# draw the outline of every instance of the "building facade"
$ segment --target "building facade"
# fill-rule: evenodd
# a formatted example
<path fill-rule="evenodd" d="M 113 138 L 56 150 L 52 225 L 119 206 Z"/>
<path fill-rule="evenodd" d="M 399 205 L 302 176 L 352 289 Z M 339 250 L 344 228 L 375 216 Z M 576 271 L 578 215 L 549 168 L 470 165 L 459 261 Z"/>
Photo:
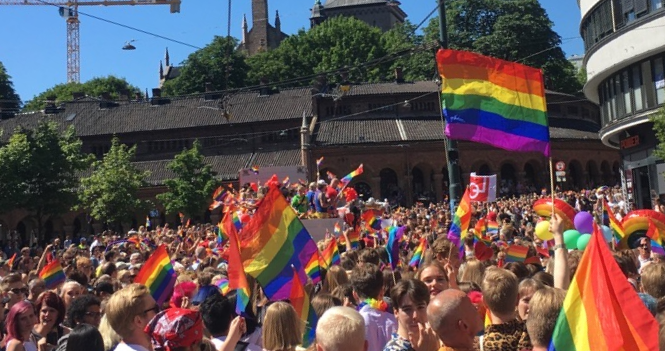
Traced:
<path fill-rule="evenodd" d="M 653 198 L 665 193 L 665 183 L 662 175 L 665 170 L 665 164 L 653 155 L 657 142 L 653 129 L 653 124 L 649 122 L 649 117 L 665 104 L 665 30 L 665 0 L 578 0 L 582 18 L 580 29 L 585 48 L 584 64 L 587 72 L 587 82 L 584 88 L 585 97 L 600 105 L 601 123 L 600 137 L 603 144 L 620 150 L 622 158 L 622 169 L 625 173 L 627 189 L 638 208 L 651 208 Z"/>
<path fill-rule="evenodd" d="M 400 8 L 400 2 L 395 0 L 327 0 L 322 5 L 321 0 L 316 0 L 316 2 L 311 10 L 310 25 L 313 27 L 321 23 L 327 19 L 337 16 L 343 16 L 354 17 L 366 23 L 371 26 L 378 27 L 384 32 L 389 30 L 398 24 L 404 23 L 407 14 Z"/>
<path fill-rule="evenodd" d="M 41 120 L 52 120 L 64 126 L 72 125 L 83 142 L 84 151 L 101 158 L 109 150 L 114 134 L 123 143 L 137 147 L 136 167 L 152 172 L 148 180 L 150 186 L 141 190 L 139 197 L 155 201 L 155 195 L 165 191 L 164 180 L 174 176 L 166 167 L 176 154 L 197 139 L 202 143 L 206 160 L 221 179 L 238 185 L 239 171 L 255 165 L 261 168 L 272 166 L 302 166 L 308 168 L 308 179 L 316 179 L 316 159 L 326 157 L 320 172 L 324 180 L 328 171 L 342 177 L 363 163 L 365 172 L 350 183 L 366 200 L 370 197 L 407 205 L 420 201 L 442 201 L 448 190 L 448 174 L 439 97 L 440 88 L 435 81 L 405 82 L 398 76 L 393 83 L 353 84 L 343 87 L 320 80 L 315 87 L 276 89 L 267 86 L 226 96 L 213 92 L 173 100 L 161 96 L 159 89 L 154 89 L 152 98 L 128 97 L 115 101 L 87 97 L 76 99 L 49 111 L 23 114 L 0 121 L 0 143 L 7 142 L 15 127 L 33 128 Z M 565 189 L 581 189 L 619 182 L 619 156 L 617 151 L 601 143 L 598 135 L 600 116 L 596 104 L 573 96 L 547 91 L 553 159 L 567 163 L 567 181 L 558 185 Z M 468 181 L 469 173 L 497 174 L 500 182 L 512 193 L 549 187 L 548 160 L 540 154 L 511 152 L 472 142 L 459 142 L 462 182 Z M 103 224 L 92 221 L 84 210 L 49 219 L 45 226 L 47 237 L 68 234 L 87 234 L 101 231 Z M 36 219 L 21 209 L 0 215 L 0 241 L 6 240 L 8 230 L 16 231 L 24 238 L 36 228 Z M 152 224 L 179 223 L 178 215 L 166 215 L 158 204 L 151 219 Z M 126 230 L 143 224 L 146 213 L 137 213 L 133 219 L 122 225 Z M 219 213 L 202 212 L 194 221 L 219 221 Z"/>

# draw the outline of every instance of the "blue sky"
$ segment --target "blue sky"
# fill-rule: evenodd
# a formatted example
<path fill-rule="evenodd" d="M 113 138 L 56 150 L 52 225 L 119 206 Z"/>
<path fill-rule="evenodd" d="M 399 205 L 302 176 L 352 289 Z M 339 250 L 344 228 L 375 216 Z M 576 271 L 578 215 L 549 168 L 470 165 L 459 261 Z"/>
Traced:
<path fill-rule="evenodd" d="M 9 6 L 0 6 L 0 31 L 6 39 L 0 46 L 0 59 L 12 77 L 16 89 L 23 101 L 28 101 L 37 94 L 57 84 L 66 82 L 66 24 L 55 6 Z M 159 62 L 164 56 L 164 50 L 168 47 L 172 63 L 179 63 L 196 49 L 157 38 L 80 14 L 81 82 L 99 76 L 116 75 L 143 89 L 157 88 Z M 199 47 L 205 46 L 216 35 L 227 35 L 228 0 L 182 0 L 181 13 L 171 14 L 168 5 L 150 6 L 80 6 L 80 12 L 141 29 Z M 554 23 L 554 28 L 564 40 L 563 48 L 567 56 L 584 53 L 579 31 L 580 13 L 575 0 L 539 0 Z M 301 28 L 309 28 L 309 14 L 314 0 L 269 0 L 270 23 L 274 24 L 275 10 L 279 10 L 282 23 L 282 30 L 288 34 L 294 33 Z M 437 5 L 435 0 L 402 0 L 402 8 L 407 14 L 410 21 L 417 24 Z M 251 24 L 251 0 L 234 0 L 232 4 L 231 35 L 240 38 L 242 16 L 246 13 Z M 135 51 L 120 50 L 125 42 L 134 39 Z"/>

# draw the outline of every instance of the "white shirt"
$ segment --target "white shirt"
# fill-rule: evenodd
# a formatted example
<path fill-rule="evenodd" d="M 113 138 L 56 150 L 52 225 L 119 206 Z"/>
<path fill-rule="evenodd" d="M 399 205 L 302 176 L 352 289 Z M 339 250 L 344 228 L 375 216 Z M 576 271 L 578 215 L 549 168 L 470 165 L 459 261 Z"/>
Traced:
<path fill-rule="evenodd" d="M 114 350 L 115 351 L 151 351 L 140 345 L 134 344 L 129 344 L 122 342 L 118 344 Z"/>

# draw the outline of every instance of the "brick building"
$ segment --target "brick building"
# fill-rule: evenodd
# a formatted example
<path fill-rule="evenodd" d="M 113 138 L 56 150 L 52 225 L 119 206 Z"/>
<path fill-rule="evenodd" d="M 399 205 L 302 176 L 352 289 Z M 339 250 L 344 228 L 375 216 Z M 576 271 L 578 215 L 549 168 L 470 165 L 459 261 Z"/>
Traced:
<path fill-rule="evenodd" d="M 380 28 L 384 32 L 389 30 L 396 25 L 404 22 L 407 15 L 400 7 L 400 2 L 395 0 L 326 0 L 323 5 L 320 0 L 316 0 L 316 2 L 311 10 L 310 22 L 311 28 L 332 17 L 339 16 L 343 16 L 354 17 L 372 26 Z"/>
<path fill-rule="evenodd" d="M 161 97 L 159 89 L 154 89 L 152 98 L 124 97 L 117 101 L 88 97 L 79 98 L 43 112 L 23 114 L 0 121 L 1 141 L 6 143 L 15 127 L 33 128 L 39 120 L 48 119 L 64 125 L 74 125 L 86 151 L 100 157 L 108 151 L 114 134 L 124 143 L 137 146 L 136 166 L 150 171 L 149 186 L 141 191 L 141 198 L 151 199 L 164 190 L 163 181 L 171 177 L 166 165 L 177 153 L 197 139 L 203 144 L 206 160 L 222 180 L 237 182 L 238 170 L 254 166 L 306 166 L 309 171 L 309 179 L 315 179 L 315 160 L 324 155 L 323 174 L 330 171 L 342 177 L 363 162 L 365 172 L 350 184 L 366 197 L 387 198 L 407 204 L 417 200 L 441 201 L 447 190 L 446 158 L 437 83 L 432 81 L 398 82 L 350 85 L 347 90 L 320 80 L 316 87 L 277 89 L 266 87 L 225 96 L 211 92 L 185 98 L 172 99 Z M 617 183 L 619 156 L 616 151 L 602 144 L 598 138 L 599 114 L 597 105 L 573 96 L 547 91 L 553 159 L 568 164 L 568 182 L 561 185 L 569 189 Z M 470 172 L 498 175 L 500 181 L 545 187 L 549 183 L 548 162 L 541 154 L 509 152 L 470 142 L 459 142 L 461 177 L 467 181 Z M 50 219 L 46 224 L 46 236 L 99 232 L 103 225 L 90 222 L 84 210 Z M 30 214 L 20 210 L 0 215 L 0 242 L 5 239 L 8 230 L 15 230 L 24 235 L 36 228 L 36 222 Z M 175 214 L 167 216 L 161 213 L 152 220 L 153 225 L 180 221 Z M 146 214 L 138 212 L 132 222 L 123 224 L 124 229 L 135 228 L 142 224 Z M 206 212 L 193 219 L 213 222 L 219 220 L 219 214 Z"/>
<path fill-rule="evenodd" d="M 243 50 L 250 56 L 262 52 L 271 50 L 277 48 L 279 45 L 288 35 L 281 31 L 281 21 L 277 10 L 273 27 L 269 22 L 268 13 L 268 0 L 252 0 L 252 28 L 248 28 L 247 18 L 244 15 L 242 25 L 242 37 L 239 49 Z"/>

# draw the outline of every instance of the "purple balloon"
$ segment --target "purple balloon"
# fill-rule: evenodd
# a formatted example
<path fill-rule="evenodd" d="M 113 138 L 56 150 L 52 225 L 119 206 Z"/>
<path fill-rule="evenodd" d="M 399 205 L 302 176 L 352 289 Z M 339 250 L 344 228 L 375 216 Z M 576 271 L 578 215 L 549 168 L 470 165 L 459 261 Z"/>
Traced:
<path fill-rule="evenodd" d="M 587 212 L 583 211 L 578 213 L 577 213 L 574 219 L 575 230 L 576 229 L 581 233 L 593 233 L 593 225 L 594 219 L 592 215 Z"/>

